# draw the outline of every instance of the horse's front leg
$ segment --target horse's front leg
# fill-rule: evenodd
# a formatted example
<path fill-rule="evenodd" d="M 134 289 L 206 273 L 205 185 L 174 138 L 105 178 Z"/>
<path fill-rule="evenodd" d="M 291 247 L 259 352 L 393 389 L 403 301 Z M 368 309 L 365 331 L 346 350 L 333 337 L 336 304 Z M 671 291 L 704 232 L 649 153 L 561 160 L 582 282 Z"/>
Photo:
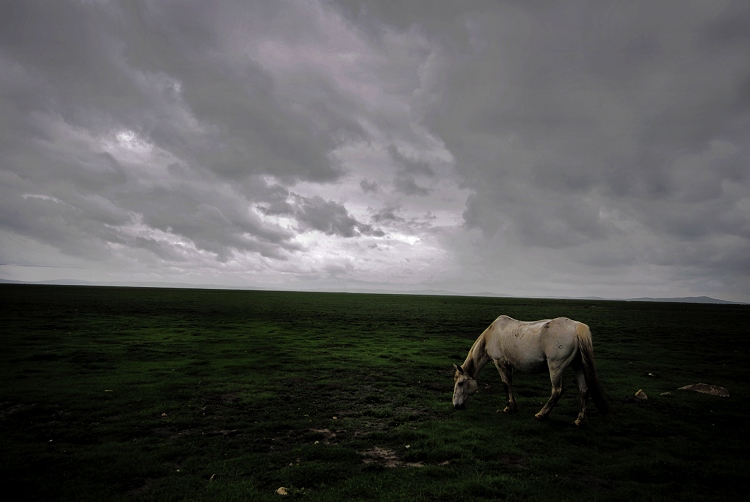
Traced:
<path fill-rule="evenodd" d="M 493 362 L 498 370 L 502 381 L 506 396 L 507 404 L 503 411 L 506 413 L 515 413 L 517 410 L 517 406 L 515 398 L 513 394 L 512 385 L 512 368 L 506 364 L 495 361 Z"/>
<path fill-rule="evenodd" d="M 563 370 L 558 369 L 550 366 L 550 377 L 552 386 L 551 395 L 547 403 L 543 407 L 535 416 L 537 419 L 542 420 L 546 419 L 558 401 L 563 392 L 562 381 Z"/>

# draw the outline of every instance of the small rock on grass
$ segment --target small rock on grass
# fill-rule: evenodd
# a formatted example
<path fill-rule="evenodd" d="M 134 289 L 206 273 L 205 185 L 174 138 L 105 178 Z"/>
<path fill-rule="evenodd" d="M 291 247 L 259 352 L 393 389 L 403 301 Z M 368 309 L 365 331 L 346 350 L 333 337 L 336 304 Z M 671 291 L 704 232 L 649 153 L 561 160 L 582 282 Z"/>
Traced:
<path fill-rule="evenodd" d="M 645 392 L 641 389 L 639 389 L 635 394 L 635 398 L 639 401 L 647 401 L 648 399 L 648 397 Z"/>
<path fill-rule="evenodd" d="M 279 495 L 285 496 L 288 495 L 288 492 L 286 488 L 284 487 L 279 487 L 276 491 L 275 493 Z"/>

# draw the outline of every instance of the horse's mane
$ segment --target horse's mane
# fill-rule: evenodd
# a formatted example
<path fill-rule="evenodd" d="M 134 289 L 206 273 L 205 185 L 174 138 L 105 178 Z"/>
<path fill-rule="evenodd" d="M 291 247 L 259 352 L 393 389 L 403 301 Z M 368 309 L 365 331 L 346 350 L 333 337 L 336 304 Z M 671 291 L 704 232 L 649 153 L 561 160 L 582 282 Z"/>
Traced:
<path fill-rule="evenodd" d="M 476 379 L 479 372 L 486 362 L 482 360 L 486 357 L 486 353 L 485 349 L 486 345 L 485 335 L 492 326 L 489 326 L 477 339 L 472 346 L 462 367 L 465 372 L 472 378 Z"/>

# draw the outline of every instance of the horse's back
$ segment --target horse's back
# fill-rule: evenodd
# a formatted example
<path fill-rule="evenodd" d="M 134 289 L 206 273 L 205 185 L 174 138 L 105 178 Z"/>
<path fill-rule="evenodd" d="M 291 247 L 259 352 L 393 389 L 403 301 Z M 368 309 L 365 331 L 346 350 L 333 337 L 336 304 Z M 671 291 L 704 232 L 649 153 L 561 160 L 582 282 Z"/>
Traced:
<path fill-rule="evenodd" d="M 487 334 L 487 352 L 493 360 L 503 360 L 520 370 L 526 372 L 533 372 L 540 371 L 546 368 L 547 359 L 568 358 L 577 348 L 577 338 L 576 331 L 581 323 L 564 317 L 534 321 L 519 321 L 508 316 L 501 315 L 489 326 Z"/>
<path fill-rule="evenodd" d="M 511 336 L 542 337 L 547 334 L 551 334 L 557 336 L 564 334 L 575 334 L 577 327 L 582 323 L 570 319 L 566 317 L 559 317 L 552 319 L 545 319 L 533 321 L 520 321 L 506 315 L 500 315 L 490 326 L 490 330 L 507 337 Z"/>
<path fill-rule="evenodd" d="M 573 320 L 566 317 L 557 317 L 557 318 L 549 320 L 544 323 L 543 329 L 547 332 L 560 335 L 563 334 L 570 334 L 575 335 L 579 325 L 583 324 L 578 321 Z"/>

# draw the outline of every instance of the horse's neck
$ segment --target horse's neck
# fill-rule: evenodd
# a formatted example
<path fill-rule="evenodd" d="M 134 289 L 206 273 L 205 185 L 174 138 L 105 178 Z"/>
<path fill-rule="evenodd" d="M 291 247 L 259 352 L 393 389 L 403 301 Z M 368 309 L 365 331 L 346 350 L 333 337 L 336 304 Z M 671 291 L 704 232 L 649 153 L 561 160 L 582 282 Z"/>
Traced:
<path fill-rule="evenodd" d="M 468 374 L 472 378 L 476 379 L 481 370 L 489 361 L 489 357 L 486 352 L 485 347 L 484 332 L 474 343 L 462 367 Z"/>

